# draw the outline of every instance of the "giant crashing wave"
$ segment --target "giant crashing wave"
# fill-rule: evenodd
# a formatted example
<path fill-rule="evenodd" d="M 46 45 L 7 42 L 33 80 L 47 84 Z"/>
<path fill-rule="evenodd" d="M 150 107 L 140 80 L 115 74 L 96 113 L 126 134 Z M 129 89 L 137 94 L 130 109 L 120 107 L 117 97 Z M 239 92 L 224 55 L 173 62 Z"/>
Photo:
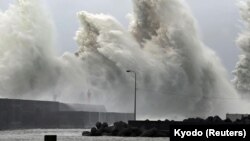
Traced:
<path fill-rule="evenodd" d="M 0 89 L 0 93 L 1 97 L 31 99 L 47 99 L 51 97 L 50 95 L 57 95 L 60 93 L 71 91 L 68 85 L 70 83 L 75 86 L 79 85 L 83 82 L 83 78 L 77 77 L 79 75 L 83 75 L 80 67 L 78 67 L 80 62 L 73 54 L 66 53 L 61 57 L 58 58 L 55 52 L 54 47 L 55 43 L 54 38 L 55 36 L 53 23 L 47 13 L 38 0 L 18 0 L 15 5 L 10 5 L 6 11 L 0 12 Z M 64 88 L 62 92 L 62 87 Z"/>
<path fill-rule="evenodd" d="M 42 10 L 36 0 L 19 0 L 18 4 L 10 7 L 7 11 L 0 13 L 0 31 L 6 34 L 0 34 L 0 92 L 3 97 L 34 98 L 48 97 L 52 94 L 56 94 L 61 101 L 77 101 L 86 102 L 86 95 L 91 94 L 91 99 L 93 104 L 104 104 L 109 111 L 131 112 L 133 108 L 133 78 L 131 74 L 126 73 L 126 70 L 132 70 L 137 72 L 138 77 L 137 82 L 138 86 L 137 105 L 138 113 L 141 118 L 153 117 L 158 118 L 163 118 L 173 116 L 203 116 L 213 114 L 222 114 L 242 108 L 242 105 L 238 105 L 238 97 L 234 89 L 227 79 L 226 73 L 215 53 L 203 44 L 197 32 L 196 23 L 189 10 L 186 4 L 183 0 L 133 0 L 134 6 L 134 12 L 130 15 L 131 21 L 129 32 L 116 20 L 111 16 L 100 14 L 93 14 L 83 11 L 77 14 L 81 22 L 81 26 L 77 32 L 75 38 L 79 46 L 79 50 L 76 54 L 67 53 L 58 58 L 53 51 L 53 36 L 51 27 L 51 23 L 46 14 L 41 14 Z M 224 100 L 228 98 L 232 100 Z"/>

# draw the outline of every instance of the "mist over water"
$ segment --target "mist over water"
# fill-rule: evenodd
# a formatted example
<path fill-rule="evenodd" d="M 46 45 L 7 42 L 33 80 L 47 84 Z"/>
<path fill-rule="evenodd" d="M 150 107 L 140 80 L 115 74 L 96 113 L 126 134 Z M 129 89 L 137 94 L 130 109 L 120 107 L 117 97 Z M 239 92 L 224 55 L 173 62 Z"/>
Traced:
<path fill-rule="evenodd" d="M 19 2 L 0 14 L 0 32 L 5 34 L 0 34 L 0 93 L 1 97 L 16 98 L 41 99 L 50 99 L 55 95 L 59 101 L 104 104 L 109 111 L 126 112 L 133 112 L 134 84 L 133 74 L 126 73 L 126 70 L 132 70 L 137 72 L 138 95 L 137 106 L 138 113 L 141 118 L 162 118 L 174 116 L 202 116 L 214 114 L 222 115 L 228 112 L 239 112 L 246 111 L 247 107 L 240 99 L 227 77 L 226 72 L 215 53 L 203 44 L 197 32 L 196 23 L 189 9 L 183 0 L 134 0 L 134 10 L 130 17 L 130 26 L 129 31 L 110 15 L 92 14 L 85 11 L 77 13 L 80 23 L 80 27 L 76 33 L 75 39 L 79 46 L 79 50 L 75 54 L 66 53 L 61 57 L 56 57 L 53 42 L 53 22 L 48 17 L 36 0 L 19 0 Z"/>

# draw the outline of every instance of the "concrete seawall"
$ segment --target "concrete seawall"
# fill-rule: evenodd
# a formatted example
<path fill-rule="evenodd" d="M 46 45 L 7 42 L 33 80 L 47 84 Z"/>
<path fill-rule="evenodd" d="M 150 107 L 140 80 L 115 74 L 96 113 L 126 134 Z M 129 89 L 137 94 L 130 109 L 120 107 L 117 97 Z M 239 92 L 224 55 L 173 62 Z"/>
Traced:
<path fill-rule="evenodd" d="M 65 129 L 76 128 L 88 128 L 93 126 L 97 121 L 104 122 L 111 124 L 117 121 L 122 121 L 126 122 L 133 119 L 133 114 L 129 113 L 121 113 L 101 112 L 79 111 L 60 111 L 60 104 L 62 104 L 58 102 L 40 101 L 18 100 L 9 99 L 0 99 L 0 130 L 19 129 L 37 129 L 35 128 L 44 129 L 50 129 L 61 128 Z"/>

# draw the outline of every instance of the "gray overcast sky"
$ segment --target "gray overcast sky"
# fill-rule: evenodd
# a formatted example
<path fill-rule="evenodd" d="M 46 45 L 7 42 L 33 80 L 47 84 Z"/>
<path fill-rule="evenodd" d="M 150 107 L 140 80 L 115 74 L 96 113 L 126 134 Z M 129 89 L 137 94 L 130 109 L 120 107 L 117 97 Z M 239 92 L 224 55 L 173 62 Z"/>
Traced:
<path fill-rule="evenodd" d="M 188 4 L 189 4 L 194 15 L 198 22 L 202 38 L 206 45 L 212 48 L 219 56 L 230 74 L 234 68 L 235 64 L 238 59 L 239 50 L 235 44 L 235 40 L 238 34 L 241 30 L 241 25 L 237 7 L 236 4 L 237 0 L 187 0 Z M 94 13 L 100 13 L 109 14 L 115 17 L 119 21 L 126 27 L 128 26 L 128 21 L 126 17 L 127 14 L 132 11 L 132 4 L 131 0 L 43 0 L 52 16 L 55 23 L 58 36 L 57 42 L 58 47 L 57 47 L 60 54 L 66 51 L 75 52 L 77 49 L 77 45 L 73 39 L 75 32 L 79 26 L 78 20 L 76 16 L 76 12 L 83 10 L 88 11 Z M 0 0 L 0 9 L 4 10 L 8 8 L 9 3 L 14 3 L 12 2 L 16 0 Z"/>

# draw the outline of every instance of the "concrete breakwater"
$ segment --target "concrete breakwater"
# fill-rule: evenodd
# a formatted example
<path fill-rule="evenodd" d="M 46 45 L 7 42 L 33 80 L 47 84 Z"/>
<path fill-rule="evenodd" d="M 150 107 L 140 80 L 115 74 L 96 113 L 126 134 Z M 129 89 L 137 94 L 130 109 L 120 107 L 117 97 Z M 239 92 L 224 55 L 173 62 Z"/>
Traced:
<path fill-rule="evenodd" d="M 127 122 L 129 120 L 133 119 L 133 114 L 129 113 L 118 113 L 106 112 L 105 107 L 100 105 L 95 105 L 73 104 L 69 104 L 57 102 L 45 101 L 18 100 L 12 99 L 0 99 L 0 130 L 19 129 L 50 129 L 61 128 L 66 129 L 75 128 L 88 128 L 94 125 L 97 121 L 106 122 L 110 124 L 114 123 L 116 121 L 123 121 Z"/>

